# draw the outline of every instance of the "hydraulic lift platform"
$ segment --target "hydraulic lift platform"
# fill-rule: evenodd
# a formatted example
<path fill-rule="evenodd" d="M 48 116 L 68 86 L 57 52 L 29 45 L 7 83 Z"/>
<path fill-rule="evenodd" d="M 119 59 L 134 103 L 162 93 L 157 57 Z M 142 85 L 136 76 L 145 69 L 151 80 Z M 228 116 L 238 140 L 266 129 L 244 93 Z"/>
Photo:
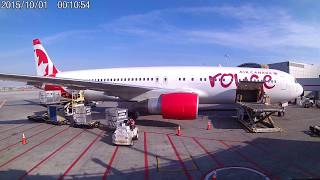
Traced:
<path fill-rule="evenodd" d="M 270 104 L 270 98 L 264 93 L 263 86 L 263 82 L 240 81 L 236 93 L 236 103 L 240 106 L 237 111 L 238 119 L 250 132 L 277 132 L 281 131 L 281 128 L 275 126 L 271 116 L 277 113 L 283 115 L 285 110 L 281 105 L 277 104 Z"/>
<path fill-rule="evenodd" d="M 251 132 L 278 132 L 282 131 L 281 128 L 275 126 L 271 116 L 277 113 L 284 113 L 284 108 L 278 105 L 272 104 L 255 103 L 251 102 L 239 102 L 237 103 L 241 106 L 238 110 L 238 120 Z"/>

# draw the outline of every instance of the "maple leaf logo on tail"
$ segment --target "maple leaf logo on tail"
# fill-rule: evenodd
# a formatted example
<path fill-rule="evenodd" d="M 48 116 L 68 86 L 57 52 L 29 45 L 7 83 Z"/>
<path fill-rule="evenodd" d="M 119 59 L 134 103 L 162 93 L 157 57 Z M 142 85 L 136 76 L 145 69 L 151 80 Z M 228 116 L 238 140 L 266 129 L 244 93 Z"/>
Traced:
<path fill-rule="evenodd" d="M 61 72 L 55 67 L 55 66 L 48 55 L 41 43 L 39 39 L 34 39 L 33 42 L 35 59 L 36 65 L 37 75 L 40 76 L 51 76 L 55 77 L 57 73 Z"/>

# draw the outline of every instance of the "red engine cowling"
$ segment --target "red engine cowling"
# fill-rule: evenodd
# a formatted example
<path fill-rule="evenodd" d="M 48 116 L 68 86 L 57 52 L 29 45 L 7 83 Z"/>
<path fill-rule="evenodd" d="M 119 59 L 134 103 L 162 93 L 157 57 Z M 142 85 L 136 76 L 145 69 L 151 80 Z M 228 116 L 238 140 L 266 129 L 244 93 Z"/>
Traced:
<path fill-rule="evenodd" d="M 180 92 L 182 93 L 176 93 L 162 94 L 161 97 L 161 113 L 163 117 L 164 118 L 169 119 L 190 120 L 196 119 L 198 114 L 198 107 L 199 99 L 197 94 L 193 93 L 186 93 Z"/>

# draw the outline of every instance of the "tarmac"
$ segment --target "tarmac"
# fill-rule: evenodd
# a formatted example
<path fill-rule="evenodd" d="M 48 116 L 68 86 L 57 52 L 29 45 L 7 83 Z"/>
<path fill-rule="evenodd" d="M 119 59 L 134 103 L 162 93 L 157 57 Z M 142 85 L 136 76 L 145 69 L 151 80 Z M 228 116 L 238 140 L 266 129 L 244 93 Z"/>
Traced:
<path fill-rule="evenodd" d="M 308 130 L 310 125 L 320 125 L 320 109 L 314 108 L 304 109 L 291 104 L 287 109 L 285 117 L 273 117 L 276 123 L 284 131 L 273 133 L 248 133 L 235 118 L 236 113 L 232 111 L 207 111 L 199 115 L 198 119 L 190 121 L 167 120 L 155 115 L 139 117 L 137 123 L 139 130 L 139 138 L 133 146 L 114 146 L 111 140 L 112 132 L 96 128 L 90 129 L 73 128 L 66 125 L 59 126 L 50 124 L 29 121 L 26 116 L 46 111 L 45 107 L 40 106 L 38 102 L 38 91 L 0 92 L 0 179 L 131 179 L 202 179 L 211 178 L 215 174 L 217 179 L 295 179 L 320 178 L 320 137 L 315 137 L 309 134 Z M 104 108 L 111 104 L 103 103 L 92 111 L 97 114 Z M 21 144 L 22 133 L 26 134 L 27 142 L 26 146 Z M 176 136 L 177 125 L 181 126 L 182 136 Z M 208 121 L 212 122 L 212 130 L 206 130 Z"/>

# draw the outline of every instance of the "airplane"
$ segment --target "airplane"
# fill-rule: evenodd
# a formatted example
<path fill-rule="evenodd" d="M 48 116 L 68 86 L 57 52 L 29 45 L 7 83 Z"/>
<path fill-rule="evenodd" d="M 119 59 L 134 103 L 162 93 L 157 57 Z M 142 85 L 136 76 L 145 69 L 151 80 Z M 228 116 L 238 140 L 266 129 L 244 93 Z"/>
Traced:
<path fill-rule="evenodd" d="M 292 75 L 278 70 L 261 68 L 235 67 L 185 66 L 149 67 L 137 67 L 96 69 L 73 71 L 60 71 L 53 63 L 41 43 L 39 39 L 34 39 L 33 42 L 37 76 L 28 75 L 8 74 L 0 73 L 0 79 L 5 80 L 25 82 L 30 85 L 33 85 L 44 90 L 59 90 L 64 97 L 70 97 L 71 90 L 84 90 L 86 100 L 91 101 L 115 101 L 130 102 L 134 104 L 133 109 L 138 112 L 143 111 L 149 114 L 157 114 L 166 119 L 191 120 L 196 119 L 202 104 L 228 104 L 235 103 L 236 91 L 238 85 L 240 81 L 250 81 L 263 83 L 263 92 L 270 97 L 272 103 L 280 103 L 287 102 L 297 97 L 303 93 L 303 88 Z"/>

